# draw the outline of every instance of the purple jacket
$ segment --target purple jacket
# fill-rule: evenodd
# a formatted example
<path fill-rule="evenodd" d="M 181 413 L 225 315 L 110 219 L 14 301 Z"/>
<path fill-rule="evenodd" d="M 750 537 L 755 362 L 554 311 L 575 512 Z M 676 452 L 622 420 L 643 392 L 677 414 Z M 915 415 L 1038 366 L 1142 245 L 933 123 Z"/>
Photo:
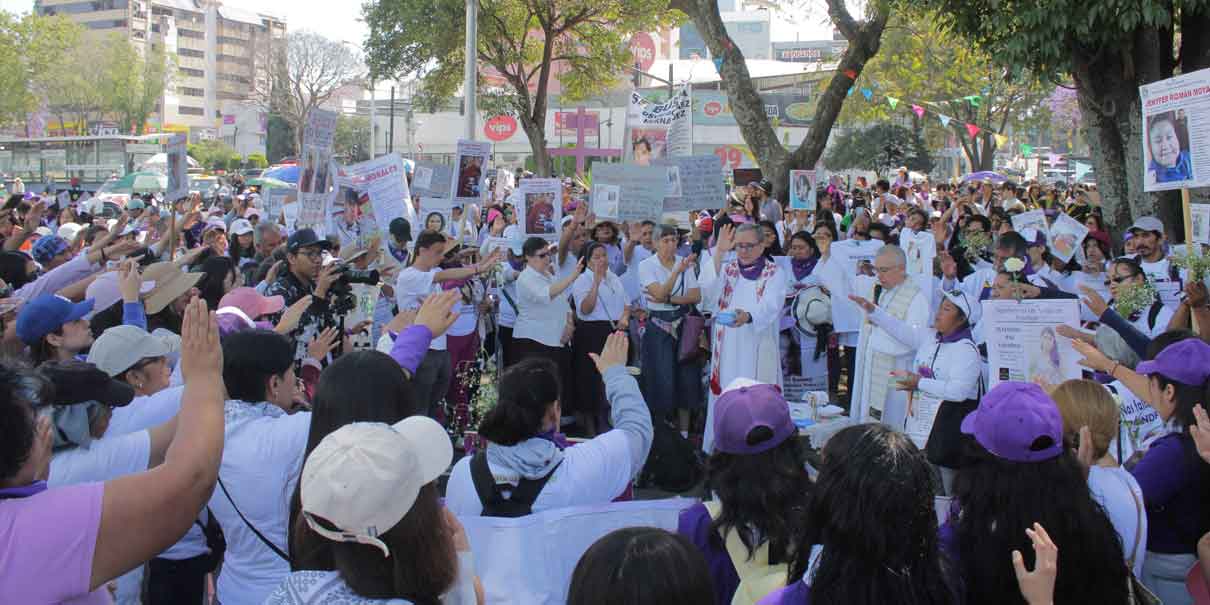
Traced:
<path fill-rule="evenodd" d="M 699 502 L 680 512 L 677 532 L 690 540 L 699 550 L 707 561 L 714 587 L 715 602 L 719 604 L 730 604 L 739 585 L 740 579 L 721 538 L 711 527 L 712 520 L 704 504 Z"/>
<path fill-rule="evenodd" d="M 1202 511 L 1205 503 L 1199 501 L 1205 475 L 1196 465 L 1182 440 L 1189 439 L 1178 432 L 1157 439 L 1131 472 L 1142 490 L 1148 518 L 1147 551 L 1165 554 L 1195 554 L 1197 542 L 1205 530 Z M 1202 464 L 1199 458 L 1196 464 Z"/>

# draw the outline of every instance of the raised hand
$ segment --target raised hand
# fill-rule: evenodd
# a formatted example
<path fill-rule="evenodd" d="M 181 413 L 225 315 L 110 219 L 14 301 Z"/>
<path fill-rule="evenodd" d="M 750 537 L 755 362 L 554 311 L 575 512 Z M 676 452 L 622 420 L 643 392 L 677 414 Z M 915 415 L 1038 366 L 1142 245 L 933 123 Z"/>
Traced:
<path fill-rule="evenodd" d="M 214 314 L 208 311 L 206 302 L 202 299 L 194 297 L 185 310 L 181 332 L 181 351 L 180 360 L 182 375 L 186 383 L 195 382 L 211 382 L 222 384 L 222 351 L 219 341 L 219 332 Z"/>
<path fill-rule="evenodd" d="M 1050 605 L 1053 601 L 1054 588 L 1057 572 L 1058 548 L 1040 524 L 1035 523 L 1032 529 L 1025 530 L 1032 542 L 1035 554 L 1035 567 L 1033 571 L 1026 569 L 1021 551 L 1013 550 L 1011 557 L 1021 593 L 1029 605 Z"/>
<path fill-rule="evenodd" d="M 391 333 L 397 334 L 414 324 L 417 316 L 417 309 L 407 309 L 400 312 L 385 325 L 385 330 Z"/>
<path fill-rule="evenodd" d="M 294 331 L 298 326 L 302 316 L 310 305 L 313 299 L 312 295 L 306 295 L 284 310 L 274 330 L 281 334 L 288 334 Z"/>
<path fill-rule="evenodd" d="M 118 271 L 119 275 L 119 290 L 124 303 L 133 303 L 140 301 L 140 292 L 142 284 L 141 274 L 136 262 L 133 260 L 124 260 L 120 266 Z"/>
<path fill-rule="evenodd" d="M 315 339 L 308 345 L 307 349 L 309 358 L 321 361 L 335 348 L 340 336 L 338 328 L 332 327 L 324 330 L 316 335 Z"/>
<path fill-rule="evenodd" d="M 732 224 L 728 224 L 721 228 L 719 232 L 717 244 L 718 252 L 721 254 L 731 251 L 734 247 L 735 226 Z"/>
<path fill-rule="evenodd" d="M 461 297 L 459 290 L 448 290 L 435 294 L 431 294 L 427 297 L 417 313 L 415 319 L 415 323 L 428 327 L 434 338 L 445 333 L 459 317 L 459 313 L 452 311 L 454 305 Z"/>
<path fill-rule="evenodd" d="M 1196 423 L 1190 426 L 1190 431 L 1191 435 L 1194 440 L 1198 454 L 1208 463 L 1210 463 L 1210 418 L 1202 404 L 1194 405 L 1193 412 L 1195 417 Z"/>
<path fill-rule="evenodd" d="M 1084 295 L 1083 302 L 1095 316 L 1099 317 L 1107 310 L 1108 305 L 1104 299 L 1096 291 L 1089 287 L 1081 285 L 1080 290 Z"/>
<path fill-rule="evenodd" d="M 1093 345 L 1078 339 L 1071 340 L 1072 347 L 1083 357 L 1078 361 L 1079 365 L 1090 368 L 1095 371 L 1107 372 L 1111 371 L 1114 363 Z"/>
<path fill-rule="evenodd" d="M 624 366 L 627 361 L 629 342 L 626 332 L 617 331 L 610 334 L 601 354 L 589 353 L 590 357 L 602 375 L 610 368 L 616 366 Z"/>
<path fill-rule="evenodd" d="M 869 300 L 859 296 L 853 295 L 849 295 L 849 299 L 860 307 L 864 311 L 867 313 L 872 313 L 877 307 Z"/>

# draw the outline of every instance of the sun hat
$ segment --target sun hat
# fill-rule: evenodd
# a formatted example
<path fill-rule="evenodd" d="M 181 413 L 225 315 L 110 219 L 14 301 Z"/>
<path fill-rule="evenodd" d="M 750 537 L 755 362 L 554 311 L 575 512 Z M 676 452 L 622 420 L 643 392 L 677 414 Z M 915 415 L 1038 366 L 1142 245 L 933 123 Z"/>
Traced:
<path fill-rule="evenodd" d="M 84 319 L 90 319 L 98 313 L 109 308 L 122 299 L 119 284 L 119 273 L 111 271 L 100 275 L 86 288 L 85 298 L 95 300 L 93 311 L 86 315 Z M 152 281 L 143 281 L 140 286 L 140 294 L 145 294 L 151 291 L 156 284 Z"/>
<path fill-rule="evenodd" d="M 57 231 L 57 235 L 69 242 L 74 242 L 79 233 L 85 228 L 85 226 L 77 223 L 66 223 L 60 225 Z"/>
<path fill-rule="evenodd" d="M 154 283 L 153 288 L 142 296 L 146 312 L 149 316 L 160 312 L 169 304 L 193 288 L 202 277 L 203 273 L 186 273 L 169 260 L 158 263 L 154 263 L 146 267 L 143 272 L 143 278 Z"/>
<path fill-rule="evenodd" d="M 300 481 L 300 497 L 302 514 L 313 531 L 330 540 L 371 545 L 380 549 L 386 558 L 392 554 L 379 537 L 401 521 L 412 508 L 424 486 L 436 480 L 450 464 L 453 454 L 450 438 L 442 426 L 426 416 L 411 416 L 393 425 L 362 422 L 348 424 L 325 436 L 306 459 Z"/>
<path fill-rule="evenodd" d="M 777 386 L 744 378 L 737 378 L 731 382 L 716 401 L 714 418 L 715 450 L 723 453 L 745 455 L 759 454 L 775 448 L 795 433 L 797 429 L 790 415 L 788 403 Z M 765 427 L 773 433 L 770 438 L 755 444 L 748 443 L 749 434 L 758 427 Z"/>
<path fill-rule="evenodd" d="M 1203 386 L 1210 377 L 1210 345 L 1197 338 L 1189 338 L 1172 344 L 1162 350 L 1151 360 L 1139 363 L 1134 372 L 1148 376 L 1157 374 L 1186 385 Z"/>
<path fill-rule="evenodd" d="M 250 221 L 244 218 L 239 218 L 232 221 L 230 228 L 230 233 L 233 235 L 243 235 L 252 233 L 254 229 Z"/>
<path fill-rule="evenodd" d="M 249 318 L 254 320 L 262 316 L 277 313 L 285 308 L 284 297 L 280 295 L 272 296 L 263 296 L 255 288 L 247 287 L 238 287 L 225 294 L 219 302 L 219 313 L 228 308 L 236 308 Z"/>
<path fill-rule="evenodd" d="M 135 396 L 134 389 L 127 383 L 115 380 L 105 372 L 93 364 L 77 360 L 47 362 L 38 367 L 38 371 L 48 378 L 55 386 L 53 400 L 40 403 L 52 405 L 70 405 L 93 401 L 112 407 L 121 407 L 129 404 Z"/>
<path fill-rule="evenodd" d="M 163 357 L 168 355 L 173 351 L 164 342 L 137 326 L 119 325 L 105 330 L 91 346 L 87 360 L 111 377 L 115 377 L 131 368 L 145 358 Z"/>
<path fill-rule="evenodd" d="M 94 300 L 88 299 L 79 303 L 74 303 L 67 299 L 57 295 L 45 294 L 28 301 L 18 313 L 15 327 L 18 338 L 27 345 L 32 346 L 48 334 L 68 323 L 82 319 L 94 308 Z"/>
<path fill-rule="evenodd" d="M 1062 453 L 1063 422 L 1057 404 L 1036 384 L 1011 381 L 1006 381 L 998 384 L 983 396 L 977 408 L 963 419 L 961 426 L 962 433 L 970 435 L 989 452 L 1000 458 L 1015 462 L 1038 462 L 1052 459 Z"/>

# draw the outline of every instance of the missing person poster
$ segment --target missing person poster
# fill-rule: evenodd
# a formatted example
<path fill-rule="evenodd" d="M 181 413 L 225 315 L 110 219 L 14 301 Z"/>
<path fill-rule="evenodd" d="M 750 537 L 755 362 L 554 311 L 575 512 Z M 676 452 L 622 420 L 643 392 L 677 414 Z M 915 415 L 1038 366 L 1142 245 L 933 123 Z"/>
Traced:
<path fill-rule="evenodd" d="M 1047 221 L 1044 210 L 1039 209 L 1021 213 L 1011 217 L 1013 230 L 1019 234 L 1028 228 L 1032 228 L 1043 234 L 1048 233 Z"/>
<path fill-rule="evenodd" d="M 1051 254 L 1066 263 L 1070 262 L 1082 245 L 1085 238 L 1090 231 L 1084 224 L 1067 214 L 1063 213 L 1058 215 L 1050 228 L 1048 239 L 1048 247 Z"/>
<path fill-rule="evenodd" d="M 269 188 L 261 197 L 264 203 L 264 209 L 265 215 L 262 219 L 272 222 L 279 222 L 283 216 L 283 208 L 288 204 L 292 203 L 297 200 L 297 191 L 294 189 L 282 188 Z"/>
<path fill-rule="evenodd" d="M 617 219 L 621 192 L 619 185 L 594 183 L 591 193 L 591 208 L 593 213 L 600 219 Z"/>
<path fill-rule="evenodd" d="M 1143 129 L 1143 153 L 1144 191 L 1155 191 L 1210 186 L 1210 76 L 1210 68 L 1196 71 L 1140 86 Z"/>
<path fill-rule="evenodd" d="M 1196 203 L 1190 205 L 1191 217 L 1192 240 L 1196 243 L 1210 245 L 1210 204 L 1200 204 Z"/>
<path fill-rule="evenodd" d="M 1081 375 L 1080 356 L 1073 348 L 1069 340 L 1057 334 L 1057 326 L 1066 325 L 1074 329 L 1079 329 L 1080 303 L 1075 299 L 1057 300 L 983 300 L 983 326 L 988 352 L 990 388 L 1003 381 L 1042 382 L 1057 385 L 1069 379 L 1079 379 Z"/>
<path fill-rule="evenodd" d="M 413 177 L 409 188 L 413 194 L 422 197 L 449 197 L 453 178 L 453 166 L 428 162 L 415 162 Z"/>
<path fill-rule="evenodd" d="M 334 166 L 335 178 L 335 189 L 328 204 L 327 233 L 339 235 L 342 247 L 347 246 L 365 248 L 377 235 L 381 242 L 390 241 L 389 224 L 395 218 L 404 217 L 414 224 L 415 215 L 411 205 L 409 189 L 406 181 L 403 162 L 399 154 L 393 153 L 364 162 L 348 166 Z"/>
<path fill-rule="evenodd" d="M 458 140 L 456 160 L 453 170 L 454 178 L 451 185 L 454 201 L 463 205 L 474 204 L 479 204 L 482 198 L 487 168 L 491 154 L 491 143 L 465 140 Z"/>
<path fill-rule="evenodd" d="M 325 208 L 329 198 L 329 190 L 331 185 L 332 149 L 337 117 L 336 112 L 314 108 L 308 115 L 304 129 L 302 153 L 300 159 L 298 189 L 299 206 L 298 225 L 309 226 L 321 225 L 325 220 Z"/>
<path fill-rule="evenodd" d="M 692 104 L 689 87 L 685 86 L 664 103 L 653 103 L 644 98 L 638 91 L 632 91 L 627 116 L 624 161 L 642 166 L 650 166 L 654 160 L 692 155 Z"/>
<path fill-rule="evenodd" d="M 176 134 L 166 146 L 167 186 L 165 196 L 166 200 L 176 200 L 188 197 L 189 193 L 189 183 L 187 175 L 187 134 Z"/>
<path fill-rule="evenodd" d="M 422 230 L 443 233 L 449 233 L 449 226 L 452 220 L 453 201 L 448 198 L 442 197 L 421 197 L 417 215 L 424 220 Z"/>
<path fill-rule="evenodd" d="M 616 186 L 619 190 L 617 219 L 623 221 L 635 221 L 652 220 L 658 222 L 662 219 L 667 183 L 667 169 L 663 166 L 643 166 L 635 164 L 598 164 L 593 167 L 593 186 Z"/>
<path fill-rule="evenodd" d="M 657 161 L 652 164 L 666 166 L 668 170 L 669 190 L 663 204 L 663 212 L 683 212 L 705 208 L 716 208 L 722 204 L 726 196 L 725 184 L 721 172 L 721 159 L 715 155 L 675 157 Z"/>
<path fill-rule="evenodd" d="M 791 170 L 790 175 L 790 210 L 805 210 L 812 211 L 816 210 L 816 170 Z"/>
<path fill-rule="evenodd" d="M 562 184 L 558 178 L 527 178 L 520 181 L 517 188 L 520 200 L 517 208 L 519 223 L 524 226 L 524 233 L 526 237 L 535 236 L 554 241 L 558 240 L 562 217 Z"/>

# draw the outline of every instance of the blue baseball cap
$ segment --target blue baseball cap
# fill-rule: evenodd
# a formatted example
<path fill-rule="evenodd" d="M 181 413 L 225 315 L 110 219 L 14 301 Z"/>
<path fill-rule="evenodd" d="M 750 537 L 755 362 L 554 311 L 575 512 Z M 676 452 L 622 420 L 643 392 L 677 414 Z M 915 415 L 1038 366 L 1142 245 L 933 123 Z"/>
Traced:
<path fill-rule="evenodd" d="M 69 249 L 69 244 L 65 239 L 56 235 L 48 235 L 40 238 L 34 243 L 31 249 L 31 255 L 36 262 L 44 265 L 60 254 Z"/>
<path fill-rule="evenodd" d="M 21 341 L 30 346 L 35 344 L 44 336 L 68 323 L 82 319 L 93 310 L 95 302 L 92 298 L 79 303 L 74 303 L 64 297 L 47 294 L 35 298 L 27 303 L 18 314 L 16 322 L 16 332 Z"/>

